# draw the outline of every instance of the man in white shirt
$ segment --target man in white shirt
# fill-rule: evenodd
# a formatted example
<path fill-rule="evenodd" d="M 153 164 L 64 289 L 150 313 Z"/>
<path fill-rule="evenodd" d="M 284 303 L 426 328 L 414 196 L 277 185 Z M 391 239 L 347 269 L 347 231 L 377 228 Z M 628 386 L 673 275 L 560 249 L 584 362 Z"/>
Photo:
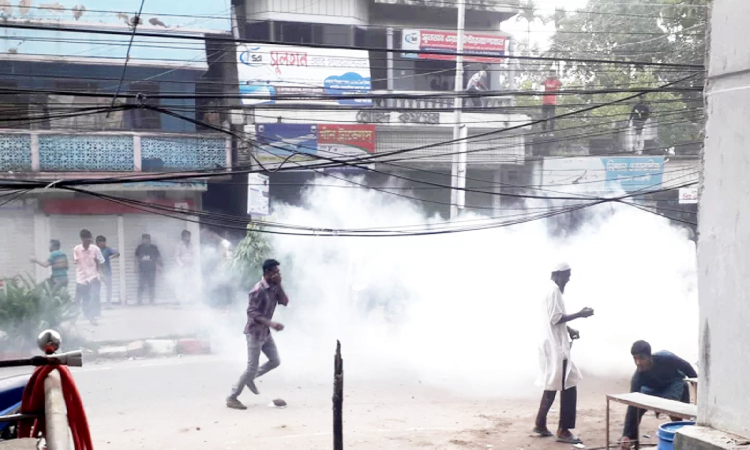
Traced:
<path fill-rule="evenodd" d="M 580 318 L 591 317 L 595 312 L 590 308 L 583 308 L 579 313 L 567 315 L 562 295 L 571 276 L 571 267 L 565 262 L 554 267 L 544 306 L 544 338 L 540 350 L 540 366 L 542 373 L 538 383 L 545 388 L 533 432 L 543 437 L 553 436 L 547 427 L 547 415 L 555 399 L 557 391 L 561 391 L 560 421 L 556 436 L 558 442 L 573 444 L 582 444 L 581 440 L 570 431 L 575 428 L 576 416 L 577 391 L 576 387 L 582 376 L 571 359 L 571 350 L 572 340 L 579 338 L 579 332 L 567 326 L 567 322 Z"/>
<path fill-rule="evenodd" d="M 196 285 L 194 281 L 197 275 L 194 264 L 195 259 L 194 252 L 194 247 L 191 241 L 191 233 L 187 230 L 183 230 L 181 234 L 181 240 L 177 247 L 176 259 L 180 272 L 179 288 L 177 293 L 178 297 L 177 299 L 178 303 L 184 302 L 192 303 L 195 298 Z"/>
<path fill-rule="evenodd" d="M 86 229 L 82 229 L 79 235 L 82 243 L 74 247 L 73 251 L 74 261 L 76 268 L 76 302 L 81 305 L 84 315 L 93 325 L 97 325 L 97 318 L 101 315 L 100 294 L 101 287 L 99 274 L 100 268 L 105 262 L 104 258 L 99 247 L 93 244 L 93 240 L 92 233 Z"/>
<path fill-rule="evenodd" d="M 466 90 L 474 107 L 482 107 L 483 103 L 480 96 L 482 92 L 489 90 L 488 83 L 488 77 L 489 65 L 485 64 L 482 69 L 474 74 L 467 83 Z"/>

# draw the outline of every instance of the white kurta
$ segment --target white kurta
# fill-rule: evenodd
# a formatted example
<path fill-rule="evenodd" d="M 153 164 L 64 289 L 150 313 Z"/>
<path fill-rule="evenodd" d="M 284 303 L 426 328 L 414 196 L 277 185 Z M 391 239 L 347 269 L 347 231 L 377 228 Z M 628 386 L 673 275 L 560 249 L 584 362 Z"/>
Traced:
<path fill-rule="evenodd" d="M 563 370 L 563 361 L 568 360 L 565 376 L 565 389 L 569 389 L 577 385 L 583 377 L 571 359 L 571 345 L 566 323 L 559 323 L 562 316 L 566 314 L 562 294 L 557 284 L 551 280 L 543 306 L 543 340 L 539 349 L 539 355 L 541 374 L 537 382 L 544 390 L 557 391 L 562 390 Z"/>

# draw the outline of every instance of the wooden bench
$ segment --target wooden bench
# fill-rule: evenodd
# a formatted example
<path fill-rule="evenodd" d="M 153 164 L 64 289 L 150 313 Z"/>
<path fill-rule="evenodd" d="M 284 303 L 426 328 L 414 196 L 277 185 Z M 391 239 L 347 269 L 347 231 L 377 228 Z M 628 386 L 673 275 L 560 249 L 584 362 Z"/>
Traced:
<path fill-rule="evenodd" d="M 625 394 L 610 394 L 606 395 L 607 404 L 606 409 L 606 449 L 610 448 L 610 402 L 612 401 L 641 409 L 684 419 L 694 419 L 697 415 L 697 407 L 696 405 L 639 393 L 629 393 Z M 638 438 L 635 442 L 636 449 L 639 449 L 640 433 L 638 430 Z"/>

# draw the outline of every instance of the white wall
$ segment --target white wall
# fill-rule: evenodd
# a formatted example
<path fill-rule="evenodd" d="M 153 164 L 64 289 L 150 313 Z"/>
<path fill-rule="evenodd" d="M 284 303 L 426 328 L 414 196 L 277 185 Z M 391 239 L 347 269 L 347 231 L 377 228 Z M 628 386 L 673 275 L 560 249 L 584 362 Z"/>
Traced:
<path fill-rule="evenodd" d="M 699 422 L 720 430 L 750 437 L 750 327 L 747 322 L 750 317 L 750 179 L 750 126 L 750 54 L 747 50 L 750 34 L 746 19 L 750 16 L 750 2 L 742 0 L 714 0 L 709 33 L 709 81 L 707 85 L 707 122 L 702 195 L 700 200 L 699 223 L 699 268 L 701 347 L 699 398 Z"/>
<path fill-rule="evenodd" d="M 356 25 L 366 24 L 368 20 L 368 0 L 245 0 L 247 20 L 298 21 L 312 23 L 332 23 Z"/>

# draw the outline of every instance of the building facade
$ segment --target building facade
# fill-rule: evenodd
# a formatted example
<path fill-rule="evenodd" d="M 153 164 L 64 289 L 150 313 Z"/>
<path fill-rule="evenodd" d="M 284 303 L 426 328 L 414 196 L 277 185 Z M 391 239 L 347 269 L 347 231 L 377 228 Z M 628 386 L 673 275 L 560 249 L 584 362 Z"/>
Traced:
<path fill-rule="evenodd" d="M 281 163 L 301 169 L 314 158 L 289 157 L 290 152 L 308 153 L 321 159 L 379 156 L 371 171 L 360 171 L 370 186 L 386 186 L 389 182 L 387 174 L 397 173 L 399 185 L 412 186 L 427 210 L 448 215 L 450 189 L 426 189 L 417 180 L 427 178 L 449 186 L 453 146 L 444 143 L 453 140 L 454 110 L 455 56 L 443 54 L 427 55 L 418 51 L 456 52 L 456 2 L 410 2 L 371 0 L 325 0 L 318 2 L 234 1 L 239 36 L 246 42 L 238 46 L 237 63 L 242 106 L 249 118 L 244 128 L 258 143 L 237 153 L 241 164 L 259 163 L 270 166 Z M 483 97 L 481 105 L 466 104 L 462 119 L 469 137 L 483 135 L 482 139 L 469 139 L 467 187 L 524 183 L 526 151 L 524 128 L 497 134 L 499 129 L 528 122 L 528 115 L 514 113 L 510 96 Z M 468 2 L 466 12 L 465 51 L 477 54 L 466 58 L 463 85 L 485 64 L 490 64 L 488 86 L 493 92 L 509 88 L 511 67 L 503 57 L 511 51 L 512 39 L 499 31 L 501 23 L 519 12 L 518 2 L 514 0 Z M 270 176 L 272 200 L 299 203 L 301 189 L 288 186 L 329 172 L 309 169 L 295 173 L 275 173 Z M 467 193 L 466 205 L 481 205 L 485 210 L 502 207 L 501 196 Z M 384 155 L 416 146 L 422 148 L 387 160 Z M 315 48 L 310 46 L 339 46 L 345 49 Z"/>
<path fill-rule="evenodd" d="M 113 300 L 134 302 L 137 294 L 135 251 L 143 234 L 149 234 L 162 253 L 165 268 L 157 285 L 157 302 L 175 301 L 177 295 L 172 280 L 177 266 L 174 257 L 182 229 L 191 230 L 198 253 L 200 240 L 198 217 L 172 213 L 176 209 L 201 210 L 207 179 L 187 182 L 148 182 L 81 187 L 97 195 L 55 189 L 54 182 L 61 179 L 131 178 L 166 172 L 193 172 L 222 169 L 232 166 L 231 139 L 195 122 L 220 122 L 214 110 L 195 97 L 206 90 L 208 66 L 205 36 L 219 33 L 230 37 L 231 22 L 227 13 L 219 20 L 220 6 L 206 7 L 199 2 L 187 1 L 183 11 L 204 17 L 203 29 L 175 11 L 170 2 L 157 0 L 147 3 L 137 29 L 150 32 L 177 31 L 197 38 L 192 42 L 161 38 L 136 38 L 128 45 L 136 16 L 112 10 L 111 2 L 86 2 L 87 9 L 72 1 L 62 1 L 52 7 L 29 2 L 27 6 L 8 7 L 3 18 L 8 25 L 0 50 L 0 167 L 6 179 L 29 179 L 49 181 L 49 188 L 12 195 L 0 210 L 0 219 L 6 232 L 1 237 L 0 276 L 9 277 L 26 272 L 41 280 L 49 276 L 49 270 L 29 262 L 30 255 L 45 261 L 50 239 L 58 239 L 70 260 L 70 280 L 75 280 L 71 249 L 80 242 L 79 231 L 84 228 L 107 238 L 108 244 L 123 255 L 113 261 Z M 169 115 L 145 108 L 126 109 L 122 106 L 141 104 L 163 108 L 176 114 Z M 117 7 L 137 12 L 140 1 Z M 36 29 L 12 28 L 16 25 L 32 24 Z M 120 33 L 99 35 L 98 30 Z M 68 284 L 72 293 L 76 283 Z"/>
<path fill-rule="evenodd" d="M 744 246 L 750 243 L 750 218 L 747 200 L 750 189 L 746 172 L 750 167 L 747 155 L 747 141 L 750 137 L 747 122 L 750 117 L 750 55 L 744 51 L 750 33 L 743 18 L 750 14 L 750 3 L 725 0 L 718 0 L 712 3 L 707 35 L 709 50 L 707 59 L 708 79 L 706 86 L 707 119 L 702 170 L 699 219 L 698 265 L 700 320 L 700 351 L 698 395 L 698 422 L 703 427 L 690 427 L 677 436 L 675 444 L 676 449 L 733 449 L 745 447 L 750 436 L 750 383 L 745 375 L 750 368 L 750 333 L 745 320 L 750 312 L 750 305 L 746 296 L 750 286 L 750 266 Z"/>

